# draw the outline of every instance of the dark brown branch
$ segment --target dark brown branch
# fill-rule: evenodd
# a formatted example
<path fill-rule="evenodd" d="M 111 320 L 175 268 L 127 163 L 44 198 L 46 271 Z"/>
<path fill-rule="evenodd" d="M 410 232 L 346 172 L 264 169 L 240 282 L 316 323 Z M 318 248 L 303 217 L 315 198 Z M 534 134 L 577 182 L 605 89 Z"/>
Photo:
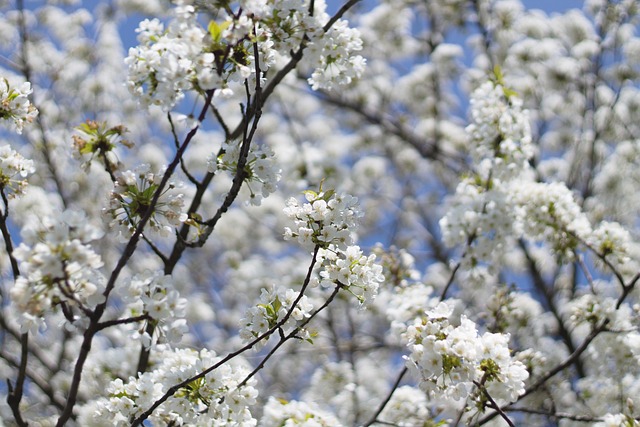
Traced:
<path fill-rule="evenodd" d="M 83 336 L 83 340 L 74 370 L 72 380 L 69 389 L 67 404 L 56 425 L 58 427 L 63 427 L 71 416 L 75 404 L 85 362 L 91 349 L 93 338 L 98 331 L 99 322 L 107 306 L 109 296 L 115 287 L 116 282 L 122 270 L 134 253 L 136 249 L 144 228 L 149 220 L 160 197 L 186 150 L 199 128 L 198 125 L 188 133 L 183 143 L 177 151 L 172 161 L 168 166 L 146 212 L 142 217 L 132 236 L 129 240 L 108 281 L 103 293 L 104 301 L 96 307 L 90 319 L 90 323 Z M 198 119 L 199 123 L 205 119 L 208 108 L 213 96 L 213 91 L 209 91 Z"/>
<path fill-rule="evenodd" d="M 454 154 L 449 154 L 442 151 L 436 142 L 425 141 L 424 139 L 416 134 L 399 121 L 395 120 L 391 117 L 386 117 L 377 112 L 368 111 L 361 105 L 357 103 L 326 92 L 318 92 L 317 95 L 320 99 L 330 104 L 353 112 L 359 115 L 370 123 L 379 126 L 387 132 L 399 138 L 403 141 L 407 143 L 417 151 L 422 158 L 440 162 L 454 172 L 459 173 L 463 170 L 464 160 L 460 157 Z"/>
<path fill-rule="evenodd" d="M 173 137 L 174 145 L 176 149 L 179 149 L 180 143 L 179 145 L 179 140 L 172 117 L 170 112 L 167 113 L 167 118 L 170 125 L 171 132 Z M 182 171 L 190 182 L 196 186 L 200 183 L 191 175 L 187 169 L 183 159 L 181 157 L 180 162 L 180 166 Z"/>
<path fill-rule="evenodd" d="M 60 409 L 64 409 L 64 401 L 60 401 L 55 395 L 54 391 L 50 384 L 44 379 L 37 375 L 37 373 L 31 370 L 27 370 L 26 377 L 48 397 L 51 404 Z M 16 368 L 20 368 L 20 363 L 12 359 L 9 354 L 0 353 L 0 358 L 6 361 L 10 365 Z"/>
<path fill-rule="evenodd" d="M 100 322 L 98 325 L 98 330 L 102 330 L 111 327 L 124 324 L 134 323 L 150 319 L 149 314 L 143 314 L 143 315 L 131 317 L 130 318 L 118 319 L 108 321 Z"/>
<path fill-rule="evenodd" d="M 553 293 L 549 288 L 539 271 L 524 241 L 519 239 L 519 245 L 525 256 L 530 274 L 531 274 L 534 287 L 543 297 L 547 307 L 554 317 L 558 327 L 558 332 L 570 354 L 575 352 L 576 349 L 569 331 L 565 326 L 564 322 L 555 302 Z M 578 358 L 575 365 L 576 370 L 579 376 L 585 378 L 585 372 L 584 367 L 580 359 Z"/>

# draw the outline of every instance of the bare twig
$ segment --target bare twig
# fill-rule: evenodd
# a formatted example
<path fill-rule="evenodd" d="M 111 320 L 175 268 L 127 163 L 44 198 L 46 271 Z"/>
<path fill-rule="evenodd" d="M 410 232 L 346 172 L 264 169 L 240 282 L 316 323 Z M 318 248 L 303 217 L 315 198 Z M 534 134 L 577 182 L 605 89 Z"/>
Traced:
<path fill-rule="evenodd" d="M 386 406 L 390 401 L 393 395 L 393 394 L 408 371 L 408 369 L 405 365 L 397 377 L 394 383 L 386 397 L 383 401 L 378 407 L 376 411 L 369 421 L 363 427 L 368 427 L 377 422 L 379 422 L 378 418 Z"/>

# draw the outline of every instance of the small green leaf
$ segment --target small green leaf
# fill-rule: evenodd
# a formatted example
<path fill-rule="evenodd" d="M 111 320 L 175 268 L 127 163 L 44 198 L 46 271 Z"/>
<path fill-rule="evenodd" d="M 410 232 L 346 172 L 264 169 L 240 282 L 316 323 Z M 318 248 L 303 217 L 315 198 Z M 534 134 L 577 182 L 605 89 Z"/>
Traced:
<path fill-rule="evenodd" d="M 323 199 L 328 202 L 331 197 L 335 194 L 335 190 L 331 189 L 332 190 L 327 190 L 323 195 Z"/>
<path fill-rule="evenodd" d="M 496 83 L 502 85 L 504 84 L 504 76 L 500 66 L 499 65 L 495 65 L 493 71 Z"/>
<path fill-rule="evenodd" d="M 214 42 L 220 42 L 222 37 L 222 32 L 230 25 L 230 21 L 226 21 L 218 25 L 215 21 L 211 20 L 208 26 L 208 30 Z"/>

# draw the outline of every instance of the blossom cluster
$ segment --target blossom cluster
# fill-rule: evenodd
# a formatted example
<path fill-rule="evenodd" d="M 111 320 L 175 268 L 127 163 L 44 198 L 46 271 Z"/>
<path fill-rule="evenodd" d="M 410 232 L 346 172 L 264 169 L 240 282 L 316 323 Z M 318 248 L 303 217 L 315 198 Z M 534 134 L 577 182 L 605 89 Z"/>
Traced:
<path fill-rule="evenodd" d="M 139 338 L 145 347 L 149 347 L 153 344 L 164 341 L 177 344 L 188 329 L 184 317 L 187 300 L 181 297 L 175 288 L 172 277 L 155 272 L 147 271 L 139 275 L 134 276 L 123 285 L 118 288 L 123 300 L 127 305 L 127 310 L 131 316 L 147 315 L 149 318 L 145 323 L 151 322 L 155 327 L 154 336 L 150 336 L 143 324 L 136 332 L 133 338 Z"/>
<path fill-rule="evenodd" d="M 250 192 L 250 203 L 254 205 L 260 205 L 262 200 L 267 197 L 276 190 L 278 182 L 281 177 L 281 171 L 275 158 L 275 154 L 268 145 L 264 144 L 258 147 L 252 147 L 249 151 L 244 168 L 245 174 L 245 180 Z M 238 161 L 240 155 L 241 145 L 236 143 L 225 143 L 221 155 L 212 154 L 207 161 L 207 165 L 208 171 L 212 173 L 218 170 L 226 171 L 234 175 L 237 173 Z"/>
<path fill-rule="evenodd" d="M 519 209 L 512 199 L 511 192 L 513 183 L 523 176 L 529 168 L 528 161 L 533 154 L 531 143 L 531 133 L 526 114 L 521 108 L 522 102 L 503 85 L 501 75 L 496 70 L 497 80 L 484 83 L 473 92 L 470 103 L 472 123 L 466 129 L 471 145 L 471 152 L 476 170 L 460 182 L 452 199 L 450 209 L 440 221 L 444 242 L 451 246 L 458 244 L 467 246 L 465 261 L 468 266 L 473 266 L 480 260 L 498 256 L 507 248 L 508 240 L 511 236 L 521 234 L 520 224 L 515 217 Z"/>
<path fill-rule="evenodd" d="M 309 60 L 318 64 L 308 81 L 313 90 L 324 89 L 330 90 L 350 83 L 355 78 L 359 77 L 364 70 L 366 61 L 362 56 L 352 54 L 362 49 L 362 42 L 358 30 L 349 28 L 347 21 L 339 20 L 324 34 L 313 41 L 308 48 Z"/>
<path fill-rule="evenodd" d="M 299 328 L 298 324 L 311 316 L 313 305 L 307 296 L 301 295 L 292 289 L 274 288 L 269 289 L 262 289 L 259 303 L 249 309 L 241 320 L 240 337 L 247 342 L 252 341 L 284 321 L 280 328 L 284 335 L 296 331 L 296 337 L 305 340 L 311 341 L 311 335 L 309 331 L 303 328 Z M 266 339 L 257 344 L 264 345 Z M 290 317 L 286 317 L 291 310 Z"/>
<path fill-rule="evenodd" d="M 27 184 L 26 177 L 35 172 L 34 161 L 25 158 L 8 145 L 0 146 L 0 191 L 12 198 L 23 194 Z"/>
<path fill-rule="evenodd" d="M 620 272 L 625 276 L 633 276 L 638 270 L 638 264 L 636 259 L 632 256 L 632 237 L 628 230 L 616 222 L 602 221 L 587 238 L 587 244 L 599 255 L 603 257 Z M 603 262 L 597 262 L 596 266 L 603 267 Z"/>
<path fill-rule="evenodd" d="M 376 254 L 365 256 L 359 246 L 353 245 L 354 237 L 352 233 L 362 215 L 357 206 L 357 199 L 349 195 L 339 195 L 332 191 L 323 192 L 305 191 L 305 197 L 308 202 L 301 205 L 295 198 L 290 198 L 284 211 L 287 216 L 294 221 L 296 226 L 293 230 L 289 227 L 285 227 L 285 240 L 296 239 L 304 248 L 311 249 L 315 247 L 319 248 L 318 257 L 321 267 L 320 276 L 322 285 L 338 284 L 357 298 L 362 308 L 368 305 L 375 298 L 380 283 L 384 281 L 382 266 L 375 263 Z"/>
<path fill-rule="evenodd" d="M 29 100 L 28 97 L 32 92 L 31 84 L 25 81 L 19 88 L 11 87 L 7 78 L 0 78 L 0 119 L 10 121 L 10 126 L 19 134 L 21 134 L 25 124 L 33 122 L 38 113 L 38 111 Z"/>
<path fill-rule="evenodd" d="M 74 313 L 74 308 L 89 309 L 103 300 L 102 290 L 104 286 L 104 278 L 100 271 L 103 264 L 101 257 L 91 247 L 90 242 L 100 238 L 102 234 L 99 230 L 88 223 L 83 213 L 75 211 L 66 211 L 56 218 L 46 217 L 33 229 L 27 228 L 22 232 L 23 242 L 14 250 L 14 256 L 18 260 L 21 274 L 17 279 L 11 291 L 12 301 L 23 314 L 23 328 L 30 328 L 41 322 L 40 318 L 57 307 L 61 307 L 67 319 L 72 322 L 76 320 L 77 313 Z"/>
<path fill-rule="evenodd" d="M 239 385 L 249 373 L 248 369 L 240 363 L 228 363 L 222 365 L 200 378 L 190 382 L 157 408 L 149 418 L 154 426 L 176 425 L 256 426 L 256 420 L 252 417 L 249 407 L 255 403 L 258 392 L 254 385 L 256 380 L 250 380 L 243 386 Z M 164 395 L 168 389 L 198 375 L 202 372 L 218 363 L 220 359 L 214 352 L 204 349 L 199 352 L 188 349 L 159 351 L 152 371 L 140 374 L 137 378 L 131 377 L 126 382 L 121 379 L 113 380 L 107 390 L 110 398 L 103 398 L 81 409 L 84 425 L 100 426 L 127 426 Z"/>
<path fill-rule="evenodd" d="M 317 407 L 316 405 L 300 401 L 288 401 L 281 399 L 270 397 L 264 408 L 264 412 L 260 422 L 260 426 L 267 427 L 277 427 L 275 426 L 290 427 L 296 426 L 305 427 L 340 427 L 342 425 L 334 415 Z"/>
<path fill-rule="evenodd" d="M 365 59 L 355 53 L 363 49 L 359 31 L 354 28 L 350 28 L 347 21 L 339 19 L 326 32 L 323 28 L 329 20 L 329 15 L 325 12 L 326 4 L 325 0 L 312 2 L 306 1 L 293 2 L 289 0 L 277 0 L 268 5 L 268 9 L 264 8 L 260 11 L 261 23 L 267 27 L 272 35 L 273 48 L 280 55 L 287 55 L 291 52 L 297 50 L 304 40 L 308 40 L 304 54 L 303 63 L 313 68 L 311 76 L 307 79 L 313 90 L 324 89 L 330 90 L 350 83 L 353 79 L 361 76 L 365 65 Z M 310 14 L 310 3 L 313 4 L 313 10 Z"/>
<path fill-rule="evenodd" d="M 214 53 L 205 52 L 205 45 L 215 43 L 215 35 L 210 35 L 198 24 L 195 9 L 192 5 L 181 5 L 174 9 L 175 19 L 171 21 L 167 28 L 157 19 L 142 21 L 137 29 L 140 45 L 129 50 L 129 55 L 125 61 L 129 68 L 128 86 L 131 92 L 138 96 L 143 105 L 158 105 L 168 111 L 184 97 L 184 91 L 194 89 L 194 83 L 201 91 L 216 88 L 222 89 L 223 82 L 214 69 Z"/>
<path fill-rule="evenodd" d="M 466 251 L 463 263 L 465 267 L 474 267 L 482 260 L 495 260 L 506 251 L 515 238 L 523 237 L 535 241 L 545 241 L 549 243 L 553 253 L 571 260 L 579 244 L 588 244 L 598 257 L 604 257 L 616 267 L 624 267 L 628 272 L 636 265 L 630 262 L 630 235 L 618 223 L 604 222 L 594 230 L 588 218 L 571 190 L 562 182 L 536 182 L 530 172 L 529 160 L 533 155 L 530 130 L 526 114 L 521 108 L 521 102 L 512 91 L 495 81 L 483 84 L 474 93 L 471 100 L 471 110 L 472 124 L 466 128 L 472 143 L 472 154 L 476 168 L 471 176 L 463 178 L 451 200 L 451 207 L 440 221 L 444 241 L 448 246 L 465 245 Z"/>
<path fill-rule="evenodd" d="M 169 235 L 174 228 L 178 226 L 187 219 L 187 214 L 182 212 L 184 204 L 184 194 L 175 192 L 179 185 L 170 182 L 159 197 L 156 204 L 152 207 L 152 202 L 162 180 L 164 172 L 153 173 L 149 164 L 143 164 L 132 170 L 121 172 L 116 175 L 115 187 L 110 196 L 110 203 L 105 213 L 112 218 L 111 224 L 123 237 L 132 235 L 141 220 L 146 214 L 148 210 L 152 209 L 148 222 L 145 226 L 152 232 L 165 236 Z"/>
<path fill-rule="evenodd" d="M 630 319 L 638 319 L 627 303 L 619 306 L 616 299 L 608 297 L 603 297 L 589 293 L 576 298 L 568 304 L 568 308 L 570 315 L 569 321 L 575 327 L 585 323 L 595 327 L 604 322 L 608 322 L 608 327 L 613 330 L 628 332 L 634 330 L 635 326 Z"/>
<path fill-rule="evenodd" d="M 299 244 L 305 248 L 310 250 L 317 246 L 327 248 L 332 245 L 341 250 L 345 250 L 353 241 L 352 231 L 355 227 L 358 220 L 362 215 L 357 206 L 357 199 L 349 195 L 338 195 L 331 191 L 317 193 L 308 189 L 305 193 L 305 197 L 308 203 L 300 205 L 297 199 L 293 198 L 288 199 L 284 212 L 295 224 L 295 230 L 285 226 L 285 240 L 296 239 Z"/>
<path fill-rule="evenodd" d="M 365 64 L 364 58 L 351 54 L 363 48 L 357 30 L 349 28 L 346 21 L 338 20 L 326 33 L 322 27 L 328 20 L 324 1 L 317 1 L 311 14 L 308 1 L 295 2 L 280 0 L 272 2 L 242 2 L 242 9 L 225 17 L 219 22 L 211 20 L 206 29 L 199 24 L 197 7 L 178 0 L 174 11 L 174 18 L 166 26 L 157 19 L 142 21 L 137 31 L 140 45 L 130 49 L 126 62 L 129 68 L 128 88 L 146 105 L 159 105 L 165 110 L 171 110 L 184 96 L 185 91 L 201 92 L 214 89 L 225 97 L 234 94 L 234 85 L 248 79 L 253 90 L 255 79 L 265 79 L 256 74 L 256 59 L 262 75 L 281 57 L 287 57 L 308 39 L 308 52 L 304 60 L 316 69 L 309 80 L 314 89 L 327 88 L 349 83 L 353 78 L 361 75 Z"/>
<path fill-rule="evenodd" d="M 563 183 L 528 183 L 520 188 L 514 188 L 513 197 L 516 203 L 522 207 L 519 219 L 525 234 L 530 237 L 551 242 L 556 252 L 571 257 L 572 251 L 578 244 L 577 238 L 587 239 L 592 231 L 590 222 L 580 207 L 576 202 L 572 193 Z"/>
<path fill-rule="evenodd" d="M 407 358 L 407 365 L 418 372 L 420 379 L 420 387 L 432 396 L 439 395 L 457 400 L 470 398 L 482 409 L 487 402 L 485 392 L 498 402 L 514 402 L 524 391 L 524 381 L 528 378 L 529 374 L 525 366 L 512 358 L 508 346 L 509 335 L 489 332 L 479 335 L 475 323 L 464 316 L 461 317 L 459 326 L 453 326 L 453 307 L 443 302 L 431 310 L 427 311 L 425 317 L 417 319 L 407 330 L 410 352 Z"/>
<path fill-rule="evenodd" d="M 470 137 L 473 148 L 472 154 L 481 176 L 486 177 L 490 174 L 493 180 L 509 179 L 520 174 L 523 170 L 528 168 L 528 161 L 533 155 L 531 132 L 527 112 L 522 110 L 522 100 L 506 88 L 499 77 L 497 82 L 486 82 L 476 89 L 473 93 L 470 100 L 470 107 L 471 123 L 466 130 Z M 496 73 L 501 76 L 498 69 Z"/>
<path fill-rule="evenodd" d="M 320 272 L 321 284 L 328 286 L 338 283 L 346 290 L 357 298 L 361 308 L 364 308 L 372 303 L 377 294 L 380 283 L 384 282 L 385 278 L 382 272 L 383 269 L 381 265 L 375 263 L 376 255 L 372 254 L 365 256 L 359 246 L 353 245 L 347 247 L 345 251 L 335 250 L 331 248 L 322 251 L 321 256 L 323 263 L 323 268 Z"/>

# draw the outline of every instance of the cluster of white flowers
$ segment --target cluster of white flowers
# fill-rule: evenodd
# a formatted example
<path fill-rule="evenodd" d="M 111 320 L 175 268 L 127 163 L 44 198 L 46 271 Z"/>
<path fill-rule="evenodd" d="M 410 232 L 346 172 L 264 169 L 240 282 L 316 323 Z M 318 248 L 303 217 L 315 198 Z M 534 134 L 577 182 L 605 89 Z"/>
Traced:
<path fill-rule="evenodd" d="M 137 30 L 140 45 L 129 50 L 129 55 L 125 61 L 129 68 L 129 78 L 128 83 L 130 91 L 139 97 L 144 105 L 158 105 L 167 111 L 173 108 L 184 96 L 185 91 L 219 89 L 229 94 L 227 83 L 234 78 L 234 73 L 240 72 L 236 79 L 248 77 L 252 73 L 250 55 L 241 42 L 237 46 L 227 45 L 224 39 L 223 30 L 229 23 L 221 26 L 212 21 L 207 31 L 199 25 L 195 7 L 191 5 L 180 5 L 173 9 L 174 18 L 165 29 L 163 24 L 157 19 L 143 21 Z"/>
<path fill-rule="evenodd" d="M 313 65 L 316 70 L 309 80 L 314 89 L 327 88 L 348 83 L 363 72 L 365 60 L 360 56 L 355 56 L 351 53 L 362 49 L 362 42 L 357 31 L 348 27 L 347 21 L 339 20 L 325 33 L 322 28 L 328 20 L 323 1 L 315 1 L 314 13 L 310 13 L 308 1 L 293 2 L 288 0 L 270 2 L 244 1 L 236 14 L 230 14 L 220 22 L 210 21 L 206 30 L 198 23 L 198 9 L 193 5 L 180 1 L 175 1 L 178 5 L 174 10 L 174 19 L 165 27 L 158 19 L 142 21 L 137 31 L 140 45 L 130 49 L 126 62 L 129 67 L 129 88 L 146 105 L 158 105 L 169 111 L 184 97 L 184 92 L 190 90 L 200 91 L 216 89 L 225 96 L 233 95 L 233 83 L 264 77 L 256 75 L 253 43 L 257 43 L 260 71 L 265 72 L 274 64 L 278 55 L 288 56 L 299 47 L 303 40 L 308 39 L 308 57 L 305 61 Z"/>
<path fill-rule="evenodd" d="M 531 240 L 548 242 L 555 253 L 572 259 L 575 250 L 581 242 L 589 244 L 600 256 L 604 255 L 618 267 L 629 263 L 629 233 L 616 223 L 605 222 L 595 231 L 570 189 L 562 182 L 536 182 L 528 172 L 530 168 L 528 161 L 533 155 L 530 129 L 527 117 L 521 108 L 521 101 L 508 89 L 496 82 L 489 82 L 480 86 L 474 93 L 471 100 L 471 111 L 472 123 L 467 128 L 472 144 L 472 153 L 476 170 L 471 176 L 463 179 L 458 186 L 451 200 L 451 207 L 440 221 L 444 241 L 448 246 L 461 245 L 467 246 L 463 263 L 464 268 L 475 267 L 480 260 L 495 260 L 504 253 L 514 238 L 524 237 Z M 501 82 L 501 76 L 497 70 L 497 79 Z"/>
<path fill-rule="evenodd" d="M 105 212 L 112 218 L 111 225 L 124 237 L 129 236 L 134 232 L 140 221 L 151 207 L 151 203 L 162 179 L 164 172 L 152 173 L 148 164 L 143 164 L 132 170 L 128 170 L 118 174 L 116 180 L 115 187 L 110 196 L 110 204 Z M 146 225 L 150 231 L 166 236 L 170 234 L 172 230 L 186 220 L 187 216 L 182 210 L 184 205 L 183 194 L 175 191 L 178 186 L 174 183 L 169 183 L 160 196 Z"/>
<path fill-rule="evenodd" d="M 244 169 L 246 174 L 245 180 L 250 192 L 250 203 L 254 205 L 260 205 L 262 200 L 267 197 L 277 189 L 277 185 L 281 177 L 281 170 L 275 158 L 275 154 L 268 145 L 264 144 L 258 147 L 252 147 L 249 152 Z M 207 161 L 208 171 L 213 173 L 217 170 L 227 171 L 233 175 L 237 173 L 237 166 L 240 153 L 241 145 L 237 143 L 225 143 L 223 147 L 223 154 L 218 156 L 214 152 Z"/>
<path fill-rule="evenodd" d="M 352 230 L 357 226 L 357 221 L 362 215 L 357 206 L 357 199 L 347 194 L 338 195 L 331 191 L 317 193 L 308 189 L 305 193 L 305 197 L 308 203 L 300 205 L 297 199 L 291 197 L 287 202 L 287 206 L 283 211 L 289 218 L 295 222 L 296 229 L 285 227 L 285 240 L 296 239 L 299 244 L 305 248 L 311 250 L 316 246 L 327 248 L 332 245 L 340 250 L 344 250 L 353 243 Z"/>
<path fill-rule="evenodd" d="M 575 327 L 584 324 L 595 326 L 599 325 L 605 321 L 609 322 L 608 327 L 614 330 L 623 331 L 629 331 L 635 328 L 630 320 L 636 316 L 626 303 L 618 307 L 616 298 L 603 297 L 589 293 L 576 298 L 569 303 L 567 308 L 570 314 L 570 322 Z"/>
<path fill-rule="evenodd" d="M 131 92 L 139 97 L 142 103 L 146 105 L 160 105 L 164 110 L 169 110 L 184 97 L 184 90 L 191 89 L 195 72 L 194 63 L 197 57 L 202 52 L 203 41 L 206 33 L 195 21 L 194 10 L 192 6 L 174 8 L 176 19 L 171 23 L 166 31 L 163 24 L 157 19 L 142 21 L 137 29 L 140 45 L 129 50 L 129 55 L 125 61 L 129 68 L 128 86 Z M 205 63 L 204 58 L 199 61 Z"/>
<path fill-rule="evenodd" d="M 330 248 L 322 250 L 320 255 L 323 261 L 323 270 L 319 273 L 322 279 L 321 284 L 328 286 L 337 283 L 341 285 L 358 299 L 361 308 L 364 308 L 372 303 L 377 294 L 379 286 L 385 279 L 382 273 L 383 269 L 381 265 L 375 263 L 376 257 L 375 253 L 365 257 L 359 246 L 349 246 L 343 251 Z"/>
<path fill-rule="evenodd" d="M 15 197 L 23 194 L 27 183 L 26 179 L 27 175 L 35 173 L 34 161 L 25 158 L 8 145 L 4 145 L 0 147 L 0 190 L 10 197 Z"/>
<path fill-rule="evenodd" d="M 287 313 L 291 310 L 291 316 L 284 322 L 280 328 L 284 334 L 290 333 L 297 328 L 299 323 L 305 319 L 310 317 L 313 309 L 313 305 L 307 297 L 291 289 L 277 288 L 273 287 L 270 289 L 262 289 L 259 303 L 249 309 L 241 320 L 241 324 L 240 337 L 246 342 L 251 341 L 274 327 L 286 317 Z M 311 340 L 311 335 L 308 330 L 302 328 L 296 332 L 296 337 L 305 340 Z M 258 347 L 266 342 L 266 339 L 258 343 Z M 299 301 L 294 305 L 294 304 L 299 297 Z"/>
<path fill-rule="evenodd" d="M 163 275 L 159 272 L 147 271 L 139 275 L 134 276 L 123 285 L 118 288 L 123 300 L 127 305 L 128 312 L 132 316 L 144 314 L 151 318 L 146 322 L 151 322 L 156 326 L 153 337 L 149 335 L 144 326 L 137 329 L 134 338 L 139 338 L 145 347 L 164 341 L 171 343 L 179 342 L 188 329 L 184 318 L 187 299 L 181 298 L 175 287 L 171 276 Z"/>
<path fill-rule="evenodd" d="M 631 243 L 632 239 L 630 233 L 618 223 L 614 222 L 603 221 L 597 226 L 589 236 L 587 242 L 599 255 L 603 256 L 620 271 L 627 272 L 624 270 L 637 270 L 635 265 L 631 267 Z M 636 272 L 630 271 L 631 275 Z"/>
<path fill-rule="evenodd" d="M 470 136 L 473 147 L 472 155 L 481 175 L 486 178 L 490 174 L 493 180 L 508 180 L 520 174 L 523 170 L 528 168 L 528 161 L 533 155 L 531 132 L 527 112 L 522 110 L 522 101 L 500 83 L 486 82 L 473 92 L 470 101 L 471 110 L 470 114 L 472 123 L 467 127 L 467 132 Z"/>
<path fill-rule="evenodd" d="M 628 415 L 622 414 L 615 414 L 607 413 L 603 418 L 602 422 L 598 422 L 593 425 L 595 427 L 636 427 L 640 426 L 640 422 L 632 417 Z"/>
<path fill-rule="evenodd" d="M 324 0 L 315 1 L 313 14 L 309 13 L 310 5 L 308 0 L 295 1 L 287 0 L 276 0 L 269 2 L 245 0 L 244 8 L 260 18 L 263 23 L 267 25 L 272 34 L 272 40 L 274 44 L 274 49 L 278 52 L 285 53 L 297 50 L 305 37 L 311 38 L 321 33 L 322 26 L 330 19 L 325 12 L 326 5 Z"/>
<path fill-rule="evenodd" d="M 255 403 L 258 392 L 254 385 L 256 380 L 249 380 L 245 386 L 238 387 L 250 371 L 241 364 L 226 363 L 199 379 L 190 382 L 157 408 L 149 418 L 150 424 L 155 426 L 178 425 L 204 425 L 249 427 L 257 425 L 248 408 Z M 138 378 L 130 377 L 126 383 L 121 379 L 114 380 L 107 389 L 110 397 L 98 400 L 95 404 L 84 408 L 81 412 L 86 425 L 99 426 L 127 426 L 164 395 L 169 388 L 197 375 L 217 363 L 220 359 L 214 352 L 204 349 L 199 352 L 187 349 L 161 351 L 156 355 L 158 363 L 153 365 L 153 371 L 142 373 Z"/>
<path fill-rule="evenodd" d="M 501 185 L 495 186 L 489 189 L 483 186 L 487 183 L 480 180 L 463 179 L 457 186 L 455 195 L 451 201 L 452 205 L 440 222 L 440 227 L 443 234 L 443 240 L 448 246 L 463 245 L 468 248 L 464 259 L 465 267 L 474 267 L 477 261 L 498 257 L 508 246 L 509 239 L 520 234 L 519 223 L 513 218 L 517 210 L 512 201 L 508 189 Z"/>
<path fill-rule="evenodd" d="M 355 78 L 359 78 L 364 70 L 366 61 L 362 56 L 352 54 L 362 49 L 362 41 L 358 30 L 349 28 L 347 21 L 338 20 L 327 32 L 310 43 L 307 54 L 311 62 L 317 64 L 315 69 L 308 81 L 313 90 L 324 89 L 330 90 L 350 83 Z"/>
<path fill-rule="evenodd" d="M 260 24 L 268 28 L 274 50 L 281 55 L 286 55 L 297 50 L 305 38 L 309 41 L 305 50 L 303 62 L 314 69 L 308 81 L 313 90 L 324 89 L 333 89 L 339 86 L 349 84 L 353 79 L 361 76 L 365 66 L 365 59 L 361 56 L 353 53 L 362 50 L 362 41 L 358 29 L 350 28 L 347 21 L 338 19 L 326 33 L 323 28 L 329 20 L 329 16 L 326 12 L 326 2 L 322 0 L 312 2 L 308 1 L 277 0 L 269 3 L 264 2 L 246 1 L 245 9 L 260 17 Z M 310 3 L 313 3 L 313 10 L 310 14 Z"/>
<path fill-rule="evenodd" d="M 334 415 L 319 408 L 314 404 L 298 401 L 287 401 L 270 397 L 264 408 L 264 412 L 259 425 L 262 427 L 339 427 L 342 425 Z"/>
<path fill-rule="evenodd" d="M 575 200 L 571 191 L 562 183 L 552 183 L 522 182 L 520 186 L 516 185 L 512 188 L 514 202 L 522 208 L 518 211 L 518 220 L 522 225 L 524 234 L 528 237 L 535 240 L 546 240 L 550 242 L 557 253 L 569 257 L 573 257 L 573 251 L 579 242 L 576 238 L 588 240 L 592 232 L 591 223 Z"/>
<path fill-rule="evenodd" d="M 101 258 L 88 243 L 101 237 L 102 233 L 88 223 L 83 213 L 74 211 L 66 211 L 56 218 L 44 217 L 36 229 L 25 229 L 22 234 L 23 242 L 14 250 L 14 256 L 20 263 L 21 276 L 17 278 L 11 292 L 12 301 L 23 314 L 23 328 L 29 328 L 39 322 L 38 318 L 51 311 L 54 307 L 61 306 L 68 320 L 74 321 L 77 314 L 73 312 L 73 307 L 90 309 L 103 300 L 104 277 L 99 270 L 103 264 Z"/>
<path fill-rule="evenodd" d="M 508 239 L 521 234 L 520 226 L 515 217 L 518 209 L 511 197 L 513 183 L 529 169 L 528 160 L 533 154 L 531 142 L 531 133 L 526 112 L 521 109 L 522 103 L 517 97 L 501 84 L 502 78 L 497 69 L 496 76 L 497 82 L 486 82 L 473 92 L 470 103 L 471 107 L 470 115 L 472 122 L 466 129 L 471 143 L 471 152 L 476 170 L 460 182 L 451 201 L 451 207 L 440 222 L 444 242 L 450 246 L 461 244 L 467 246 L 467 251 L 464 259 L 465 267 L 473 267 L 480 260 L 498 257 L 508 246 Z"/>
<path fill-rule="evenodd" d="M 529 375 L 524 365 L 511 357 L 508 346 L 509 334 L 485 333 L 479 336 L 475 323 L 464 316 L 461 317 L 459 326 L 455 327 L 451 324 L 453 309 L 448 303 L 442 302 L 432 310 L 426 312 L 426 316 L 415 321 L 408 329 L 410 354 L 407 358 L 407 366 L 416 370 L 420 378 L 420 387 L 429 394 L 443 396 L 456 400 L 469 398 L 482 407 L 487 403 L 485 391 L 497 402 L 514 402 L 524 391 L 524 382 Z"/>
<path fill-rule="evenodd" d="M 10 126 L 19 134 L 21 134 L 25 124 L 33 122 L 38 113 L 37 109 L 30 103 L 28 97 L 32 92 L 31 83 L 25 82 L 18 88 L 12 88 L 6 78 L 0 78 L 0 119 L 10 121 Z"/>
<path fill-rule="evenodd" d="M 376 254 L 365 256 L 359 246 L 353 245 L 354 237 L 352 233 L 362 215 L 357 206 L 357 199 L 349 195 L 339 195 L 332 191 L 323 192 L 305 191 L 306 202 L 302 205 L 294 198 L 290 198 L 284 211 L 287 216 L 295 222 L 296 229 L 285 227 L 285 240 L 295 239 L 306 249 L 319 248 L 318 259 L 322 269 L 320 273 L 321 283 L 325 285 L 338 284 L 357 298 L 362 308 L 370 304 L 376 296 L 379 285 L 384 279 L 382 266 L 375 264 Z"/>
<path fill-rule="evenodd" d="M 433 296 L 434 289 L 430 286 L 418 282 L 407 286 L 396 287 L 385 308 L 386 315 L 391 323 L 391 335 L 395 341 L 399 338 L 406 344 L 407 340 L 406 332 L 408 325 L 412 323 L 417 318 L 421 318 L 425 310 L 434 307 L 439 303 L 439 299 Z"/>

